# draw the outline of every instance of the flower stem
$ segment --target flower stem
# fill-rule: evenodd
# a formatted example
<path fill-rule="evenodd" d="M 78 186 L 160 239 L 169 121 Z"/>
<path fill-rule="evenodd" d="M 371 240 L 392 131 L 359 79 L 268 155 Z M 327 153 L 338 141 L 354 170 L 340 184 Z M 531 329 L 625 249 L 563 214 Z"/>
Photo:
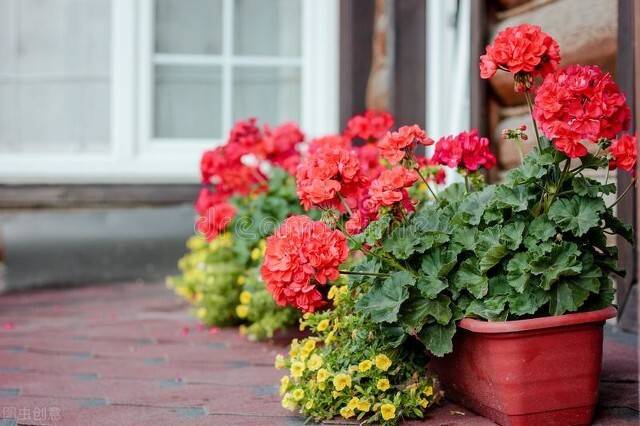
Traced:
<path fill-rule="evenodd" d="M 634 177 L 631 181 L 630 183 L 620 196 L 609 206 L 606 208 L 611 208 L 615 206 L 617 203 L 623 199 L 631 188 L 635 184 L 636 180 L 636 177 Z"/>
<path fill-rule="evenodd" d="M 525 91 L 525 96 L 530 113 L 536 137 L 537 144 L 539 149 L 542 150 L 539 133 L 536 121 L 534 118 L 533 113 L 533 106 L 529 91 Z"/>
<path fill-rule="evenodd" d="M 469 181 L 468 176 L 466 173 L 464 176 L 465 188 L 467 193 L 471 192 L 470 189 Z"/>
<path fill-rule="evenodd" d="M 437 203 L 439 200 L 437 196 L 430 186 L 428 182 L 424 176 L 422 174 L 419 169 L 420 168 L 416 166 L 414 170 L 415 170 L 423 182 L 424 182 L 431 194 L 434 198 Z"/>
<path fill-rule="evenodd" d="M 353 213 L 351 209 L 348 205 L 346 201 L 342 195 L 338 191 L 337 193 L 338 197 L 348 213 L 351 218 L 353 215 Z"/>

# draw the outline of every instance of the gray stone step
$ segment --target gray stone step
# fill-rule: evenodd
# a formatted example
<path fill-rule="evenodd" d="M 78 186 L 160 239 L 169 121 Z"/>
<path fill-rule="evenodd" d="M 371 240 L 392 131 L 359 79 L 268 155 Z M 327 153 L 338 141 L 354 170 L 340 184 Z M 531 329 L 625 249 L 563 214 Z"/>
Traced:
<path fill-rule="evenodd" d="M 193 234 L 194 214 L 192 204 L 168 207 L 118 208 L 97 209 L 6 211 L 0 214 L 1 247 L 4 253 L 4 276 L 0 291 L 9 291 L 40 287 L 65 286 L 133 280 L 162 281 L 165 276 L 176 272 L 176 262 L 185 251 L 185 240 Z"/>

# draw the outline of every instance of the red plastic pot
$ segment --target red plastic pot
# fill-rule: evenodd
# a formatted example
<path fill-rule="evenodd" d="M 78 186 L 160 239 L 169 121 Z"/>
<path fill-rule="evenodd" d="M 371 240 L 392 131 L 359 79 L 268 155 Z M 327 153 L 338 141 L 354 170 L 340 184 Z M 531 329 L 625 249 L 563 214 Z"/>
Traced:
<path fill-rule="evenodd" d="M 502 425 L 524 426 L 535 425 L 576 425 L 591 424 L 598 397 L 598 388 L 602 357 L 603 327 L 605 320 L 616 316 L 616 310 L 613 306 L 597 311 L 506 322 L 488 322 L 471 319 L 462 319 L 455 337 L 453 353 L 445 357 L 433 360 L 430 366 L 439 376 L 449 397 Z"/>

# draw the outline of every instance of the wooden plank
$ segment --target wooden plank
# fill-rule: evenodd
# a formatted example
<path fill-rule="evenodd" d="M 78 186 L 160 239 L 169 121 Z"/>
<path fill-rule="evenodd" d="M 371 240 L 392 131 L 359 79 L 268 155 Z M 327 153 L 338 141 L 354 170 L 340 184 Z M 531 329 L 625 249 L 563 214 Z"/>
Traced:
<path fill-rule="evenodd" d="M 638 94 L 636 84 L 636 56 L 638 52 L 636 15 L 638 14 L 638 3 L 631 0 L 620 0 L 618 7 L 618 63 L 616 79 L 621 88 L 626 94 L 628 103 L 632 109 L 634 120 L 631 131 L 635 131 L 638 118 L 637 98 Z M 619 238 L 618 245 L 621 268 L 627 271 L 626 277 L 617 280 L 618 288 L 618 303 L 620 307 L 619 316 L 622 328 L 637 330 L 637 320 L 634 324 L 634 316 L 625 316 L 624 311 L 630 302 L 629 310 L 637 308 L 637 300 L 628 298 L 632 286 L 637 284 L 638 273 L 637 242 L 633 247 Z M 637 225 L 637 191 L 632 191 L 617 204 L 617 215 L 623 222 Z M 618 192 L 619 196 L 631 182 L 631 174 L 620 172 L 617 177 Z"/>
<path fill-rule="evenodd" d="M 484 135 L 488 135 L 487 104 L 487 91 L 488 87 L 486 81 L 480 78 L 479 68 L 478 64 L 479 58 L 484 52 L 487 42 L 488 20 L 487 6 L 485 1 L 471 1 L 471 14 L 470 69 L 470 127 L 478 129 L 480 134 Z"/>
<path fill-rule="evenodd" d="M 347 1 L 340 1 L 340 73 L 340 92 L 339 96 L 340 108 L 340 127 L 344 128 L 348 119 L 354 114 L 364 111 L 368 76 L 371 68 L 374 7 L 374 2 L 370 0 L 351 0 Z"/>
<path fill-rule="evenodd" d="M 393 104 L 392 111 L 396 119 L 397 126 L 415 124 L 425 127 L 426 110 L 426 2 L 422 0 L 395 0 L 394 5 L 394 49 Z"/>
<path fill-rule="evenodd" d="M 0 185 L 0 209 L 51 208 L 92 207 L 110 206 L 114 207 L 166 205 L 188 203 L 194 202 L 200 189 L 200 185 L 186 184 L 176 184 L 168 185 L 164 184 L 150 185 L 95 185 Z"/>

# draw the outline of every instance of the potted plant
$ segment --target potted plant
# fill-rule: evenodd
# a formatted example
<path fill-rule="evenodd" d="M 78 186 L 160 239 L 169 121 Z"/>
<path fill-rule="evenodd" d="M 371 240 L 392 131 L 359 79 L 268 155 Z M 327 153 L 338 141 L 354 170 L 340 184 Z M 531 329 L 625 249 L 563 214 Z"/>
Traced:
<path fill-rule="evenodd" d="M 558 70 L 559 50 L 557 43 L 537 26 L 523 25 L 502 31 L 480 60 L 481 76 L 489 79 L 498 69 L 513 73 L 516 90 L 524 93 L 531 110 L 535 136 L 532 149 L 518 168 L 511 170 L 503 184 L 484 186 L 467 173 L 484 160 L 483 145 L 474 134 L 442 139 L 436 146 L 433 161 L 459 168 L 465 176 L 465 184 L 455 184 L 435 196 L 436 204 L 424 205 L 407 219 L 372 222 L 363 234 L 381 236 L 380 241 L 366 239 L 370 256 L 369 270 L 389 277 L 368 277 L 367 291 L 356 306 L 380 326 L 381 332 L 397 336 L 398 345 L 408 339 L 419 339 L 436 358 L 431 362 L 449 395 L 501 424 L 524 425 L 553 424 L 587 424 L 591 421 L 597 400 L 602 351 L 602 328 L 605 320 L 614 316 L 612 274 L 623 274 L 617 267 L 617 248 L 608 244 L 607 235 L 617 235 L 633 243 L 631 228 L 617 220 L 613 208 L 618 200 L 606 204 L 604 197 L 616 192 L 615 184 L 590 178 L 585 171 L 617 168 L 632 173 L 636 167 L 637 145 L 635 136 L 619 134 L 628 128 L 631 113 L 612 77 L 593 66 L 573 66 Z M 529 141 L 525 126 L 503 132 L 503 137 L 521 146 Z M 412 169 L 411 160 L 402 159 L 404 168 Z"/>

